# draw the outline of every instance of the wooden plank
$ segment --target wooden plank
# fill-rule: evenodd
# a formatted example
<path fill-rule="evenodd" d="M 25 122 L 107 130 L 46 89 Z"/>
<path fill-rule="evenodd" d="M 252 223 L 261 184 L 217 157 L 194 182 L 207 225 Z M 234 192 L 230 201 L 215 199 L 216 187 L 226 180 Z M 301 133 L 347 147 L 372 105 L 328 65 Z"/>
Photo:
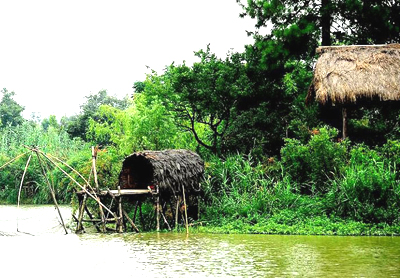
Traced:
<path fill-rule="evenodd" d="M 102 196 L 103 194 L 105 195 L 110 192 L 112 194 L 116 196 L 122 195 L 120 196 L 127 195 L 136 195 L 147 194 L 151 194 L 151 191 L 147 189 L 121 189 L 120 192 L 120 194 L 118 190 L 114 190 L 102 191 L 100 192 Z"/>

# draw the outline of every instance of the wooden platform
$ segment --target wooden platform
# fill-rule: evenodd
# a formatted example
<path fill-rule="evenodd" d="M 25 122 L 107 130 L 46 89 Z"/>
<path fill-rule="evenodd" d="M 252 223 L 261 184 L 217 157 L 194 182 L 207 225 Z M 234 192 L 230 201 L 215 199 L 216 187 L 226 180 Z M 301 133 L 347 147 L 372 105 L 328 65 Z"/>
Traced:
<path fill-rule="evenodd" d="M 156 191 L 148 189 L 123 189 L 119 190 L 102 190 L 98 192 L 89 192 L 94 195 L 95 194 L 99 196 L 107 196 L 107 195 L 116 197 L 123 196 L 142 195 L 146 195 L 148 194 L 153 195 L 157 195 Z M 79 191 L 75 194 L 80 195 L 82 195 L 86 193 L 85 191 Z"/>

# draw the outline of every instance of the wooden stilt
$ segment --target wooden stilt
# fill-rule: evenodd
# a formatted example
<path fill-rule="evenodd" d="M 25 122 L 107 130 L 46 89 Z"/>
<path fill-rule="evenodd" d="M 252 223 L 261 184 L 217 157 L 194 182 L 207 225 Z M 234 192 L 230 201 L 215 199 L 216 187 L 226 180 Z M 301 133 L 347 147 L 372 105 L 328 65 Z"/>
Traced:
<path fill-rule="evenodd" d="M 133 218 L 133 222 L 137 221 L 136 220 L 136 216 L 138 207 L 140 201 L 138 200 L 137 199 L 135 206 Z"/>
<path fill-rule="evenodd" d="M 175 209 L 176 207 L 175 214 L 175 230 L 179 229 L 178 228 L 178 224 L 179 208 L 180 200 L 180 196 L 177 196 L 176 200 L 177 199 L 176 205 Z"/>
<path fill-rule="evenodd" d="M 187 208 L 185 193 L 185 190 L 183 184 L 182 186 L 183 197 L 185 212 L 185 221 L 186 229 L 186 233 L 189 234 L 188 223 Z"/>
<path fill-rule="evenodd" d="M 123 209 L 123 213 L 125 217 L 131 225 L 132 229 L 133 229 L 138 233 L 140 232 L 136 225 L 134 223 L 130 218 L 126 211 L 124 210 Z"/>
<path fill-rule="evenodd" d="M 94 218 L 92 214 L 89 210 L 85 204 L 85 210 L 90 219 L 90 220 L 94 220 Z M 102 229 L 99 228 L 99 224 L 97 223 L 95 223 L 95 227 L 97 231 L 98 232 L 102 232 Z"/>
<path fill-rule="evenodd" d="M 117 226 L 117 230 L 119 233 L 123 233 L 123 218 L 122 203 L 122 199 L 120 186 L 118 186 L 118 195 L 119 195 L 117 199 L 118 203 L 118 217 Z"/>
<path fill-rule="evenodd" d="M 156 186 L 156 195 L 157 193 L 156 198 L 156 216 L 157 228 L 156 226 L 157 231 L 160 231 L 160 205 L 159 188 L 157 184 Z"/>
<path fill-rule="evenodd" d="M 145 224 L 142 211 L 142 202 L 140 202 L 139 207 L 139 211 L 140 219 L 142 227 L 142 230 L 145 230 Z"/>
<path fill-rule="evenodd" d="M 170 232 L 171 230 L 171 228 L 165 216 L 165 213 L 164 208 L 163 206 L 161 210 L 160 208 L 160 212 L 162 219 L 163 217 L 163 220 L 167 227 Z"/>
<path fill-rule="evenodd" d="M 200 196 L 197 196 L 197 221 L 199 221 L 200 217 Z"/>
<path fill-rule="evenodd" d="M 79 208 L 78 221 L 76 229 L 76 233 L 83 233 L 84 231 L 84 229 L 82 223 L 84 212 L 84 208 L 86 207 L 86 203 L 87 195 L 88 194 L 84 193 L 83 197 L 80 203 Z"/>
<path fill-rule="evenodd" d="M 344 140 L 348 137 L 347 124 L 348 126 L 347 121 L 347 108 L 345 107 L 343 107 L 342 110 L 343 123 L 341 124 L 343 124 L 342 129 L 342 139 Z"/>
<path fill-rule="evenodd" d="M 96 166 L 97 152 L 94 147 L 93 145 L 92 147 L 92 170 L 94 178 L 96 189 L 98 192 L 99 190 L 99 188 L 97 174 Z M 102 220 L 102 231 L 105 232 L 105 217 L 103 209 L 101 205 L 100 204 L 100 200 L 98 196 L 96 196 L 98 200 L 99 204 L 99 210 L 100 216 Z"/>

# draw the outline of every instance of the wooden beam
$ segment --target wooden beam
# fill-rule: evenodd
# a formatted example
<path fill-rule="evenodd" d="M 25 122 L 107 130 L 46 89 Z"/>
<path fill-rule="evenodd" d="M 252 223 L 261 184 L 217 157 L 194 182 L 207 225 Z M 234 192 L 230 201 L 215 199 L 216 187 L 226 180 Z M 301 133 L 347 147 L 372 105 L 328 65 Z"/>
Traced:
<path fill-rule="evenodd" d="M 345 140 L 348 136 L 348 132 L 347 128 L 348 124 L 347 119 L 347 109 L 348 108 L 344 107 L 342 109 L 342 115 L 343 119 L 342 126 L 342 139 Z"/>

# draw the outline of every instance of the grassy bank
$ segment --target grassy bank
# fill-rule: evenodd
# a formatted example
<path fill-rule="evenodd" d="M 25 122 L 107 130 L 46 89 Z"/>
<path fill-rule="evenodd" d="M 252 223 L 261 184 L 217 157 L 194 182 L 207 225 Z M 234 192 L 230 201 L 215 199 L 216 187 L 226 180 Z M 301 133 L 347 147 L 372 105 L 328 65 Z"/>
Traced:
<path fill-rule="evenodd" d="M 204 184 L 205 195 L 200 222 L 196 229 L 202 232 L 227 233 L 305 234 L 326 235 L 400 235 L 400 196 L 399 173 L 397 169 L 400 146 L 399 141 L 390 141 L 382 147 L 372 149 L 364 145 L 356 145 L 349 142 L 338 142 L 333 138 L 337 135 L 334 130 L 324 128 L 306 142 L 289 138 L 281 151 L 281 158 L 257 160 L 250 156 L 234 155 L 221 159 L 211 159 L 206 165 L 206 180 Z"/>

